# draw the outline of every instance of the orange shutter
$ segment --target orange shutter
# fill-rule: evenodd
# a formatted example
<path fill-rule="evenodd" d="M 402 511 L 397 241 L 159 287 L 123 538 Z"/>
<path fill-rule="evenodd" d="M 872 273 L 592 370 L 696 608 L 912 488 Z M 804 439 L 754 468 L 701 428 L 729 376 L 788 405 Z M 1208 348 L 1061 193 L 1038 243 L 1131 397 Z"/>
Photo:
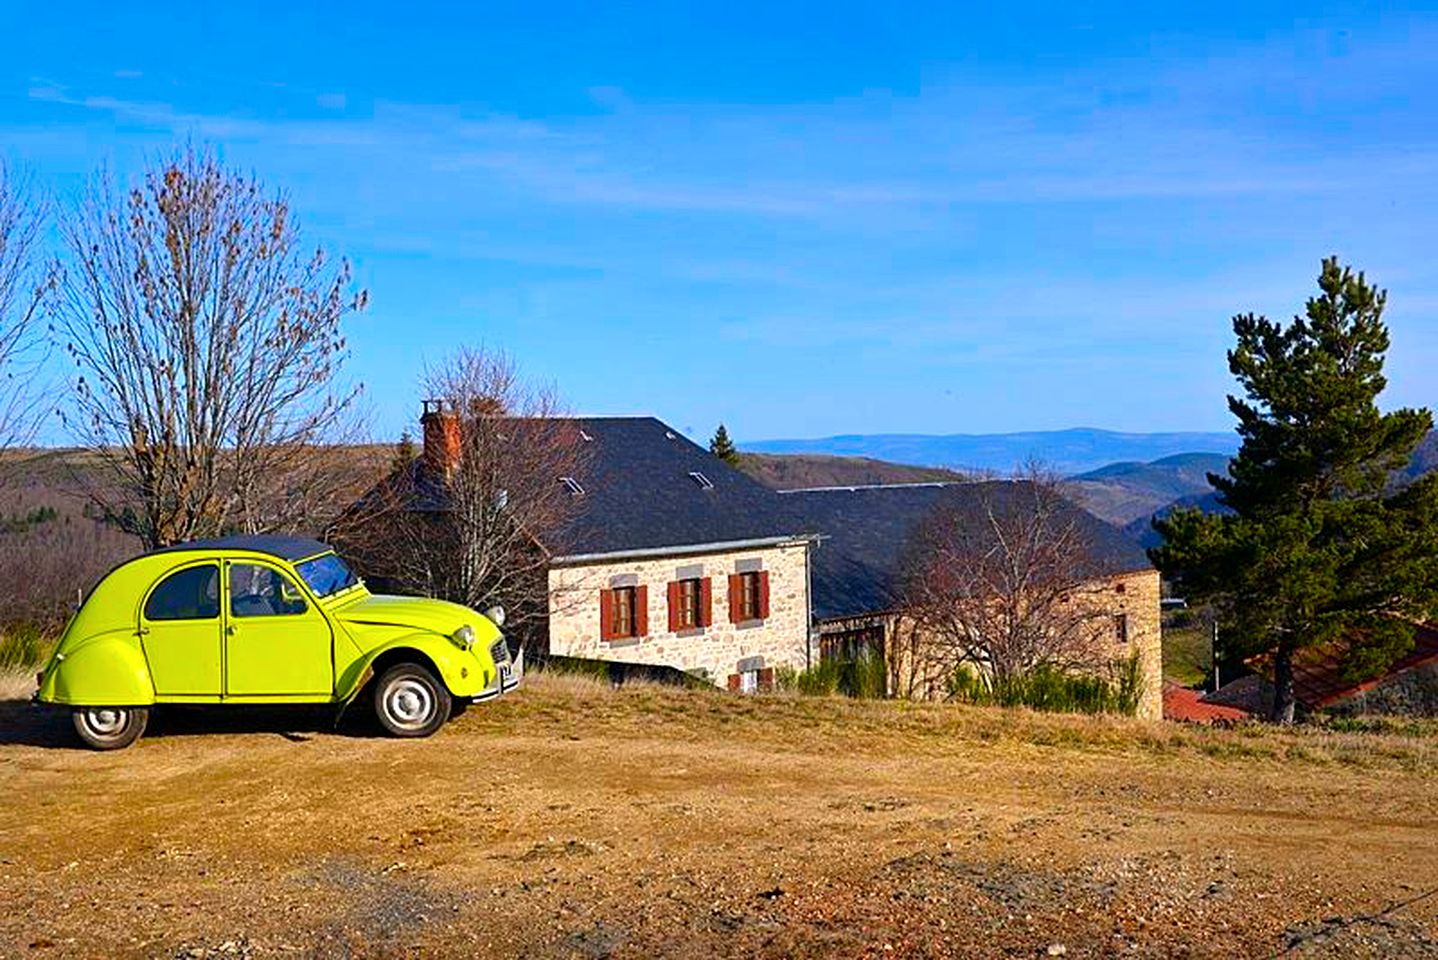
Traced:
<path fill-rule="evenodd" d="M 761 690 L 773 690 L 774 686 L 774 669 L 771 667 L 766 667 L 759 670 L 758 685 Z"/>
<path fill-rule="evenodd" d="M 613 591 L 605 589 L 600 589 L 600 631 L 602 640 L 608 640 L 613 638 L 614 624 Z"/>
<path fill-rule="evenodd" d="M 712 578 L 706 577 L 700 580 L 700 626 L 707 627 L 712 625 Z"/>
<path fill-rule="evenodd" d="M 739 691 L 741 686 L 741 678 L 739 674 L 735 673 L 736 674 L 730 674 L 727 679 L 727 688 L 731 691 Z"/>
<path fill-rule="evenodd" d="M 728 576 L 728 592 L 729 618 L 730 622 L 736 624 L 741 622 L 742 575 L 732 574 Z"/>
<path fill-rule="evenodd" d="M 668 629 L 671 633 L 679 631 L 681 624 L 682 584 L 678 581 L 673 581 L 668 584 L 667 591 L 668 617 Z"/>
<path fill-rule="evenodd" d="M 759 601 L 758 618 L 768 620 L 770 613 L 769 571 L 761 571 L 758 575 L 759 581 L 758 585 Z"/>
<path fill-rule="evenodd" d="M 635 637 L 644 637 L 648 635 L 648 617 L 647 586 L 638 586 L 635 591 L 635 622 L 636 626 Z"/>

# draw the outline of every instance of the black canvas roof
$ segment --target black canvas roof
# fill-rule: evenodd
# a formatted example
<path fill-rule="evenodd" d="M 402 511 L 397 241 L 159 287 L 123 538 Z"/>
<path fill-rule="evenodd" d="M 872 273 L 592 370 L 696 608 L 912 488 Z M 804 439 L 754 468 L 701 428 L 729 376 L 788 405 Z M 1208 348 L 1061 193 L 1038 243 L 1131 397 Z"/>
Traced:
<path fill-rule="evenodd" d="M 812 554 L 811 571 L 814 614 L 819 620 L 855 616 L 892 609 L 898 597 L 906 551 L 922 523 L 942 507 L 978 521 L 986 498 L 1009 496 L 1021 488 L 1018 481 L 993 481 L 974 483 L 942 483 L 800 490 L 777 494 L 804 531 L 819 534 L 822 538 Z M 1080 522 L 1092 550 L 1095 570 L 1107 574 L 1151 568 L 1145 552 L 1117 529 L 1074 505 L 1073 514 Z"/>
<path fill-rule="evenodd" d="M 243 534 L 188 542 L 159 549 L 155 553 L 190 551 L 221 550 L 249 550 L 266 554 L 290 561 L 305 559 L 330 550 L 328 545 L 315 539 L 298 536 L 270 534 Z"/>

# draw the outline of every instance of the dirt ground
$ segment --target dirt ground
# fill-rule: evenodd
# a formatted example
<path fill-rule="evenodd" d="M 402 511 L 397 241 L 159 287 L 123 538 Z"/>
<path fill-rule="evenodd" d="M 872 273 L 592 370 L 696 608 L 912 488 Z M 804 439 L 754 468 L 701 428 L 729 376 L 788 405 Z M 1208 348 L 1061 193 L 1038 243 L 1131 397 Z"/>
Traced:
<path fill-rule="evenodd" d="M 1438 956 L 1438 744 L 1431 736 L 1198 730 L 1114 719 L 1078 719 L 965 708 L 725 695 L 538 678 L 503 702 L 473 708 L 430 741 L 389 741 L 354 720 L 336 730 L 314 713 L 159 715 L 146 738 L 130 750 L 103 755 L 71 748 L 67 718 L 18 703 L 0 704 L 0 952 L 9 957 L 486 956 L 560 957 L 899 956 Z"/>

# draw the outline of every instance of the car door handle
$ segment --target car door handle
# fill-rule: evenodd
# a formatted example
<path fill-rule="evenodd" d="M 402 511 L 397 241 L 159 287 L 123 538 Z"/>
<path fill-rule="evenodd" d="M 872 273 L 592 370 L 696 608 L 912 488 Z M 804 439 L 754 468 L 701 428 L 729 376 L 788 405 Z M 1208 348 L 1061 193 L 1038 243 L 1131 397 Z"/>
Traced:
<path fill-rule="evenodd" d="M 227 636 L 234 636 L 236 633 L 236 628 L 232 625 L 227 626 L 225 631 Z"/>

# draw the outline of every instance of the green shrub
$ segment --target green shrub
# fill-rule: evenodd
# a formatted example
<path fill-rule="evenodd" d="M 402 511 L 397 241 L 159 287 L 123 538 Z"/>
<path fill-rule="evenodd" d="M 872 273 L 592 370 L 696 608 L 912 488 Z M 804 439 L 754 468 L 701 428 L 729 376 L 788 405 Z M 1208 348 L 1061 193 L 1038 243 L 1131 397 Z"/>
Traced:
<path fill-rule="evenodd" d="M 824 659 L 806 670 L 798 671 L 791 668 L 776 668 L 775 685 L 782 690 L 791 690 L 805 696 L 829 696 L 841 694 L 852 698 L 881 699 L 887 696 L 887 667 L 883 657 L 876 654 L 868 654 L 853 660 Z"/>
<path fill-rule="evenodd" d="M 1107 677 L 1090 674 L 1070 673 L 1045 665 L 1018 676 L 992 682 L 968 665 L 960 666 L 949 679 L 948 690 L 952 699 L 975 704 L 1014 707 L 1022 706 L 1049 712 L 1135 714 L 1142 692 L 1142 676 L 1138 655 L 1113 666 Z"/>
<path fill-rule="evenodd" d="M 27 622 L 9 625 L 0 634 L 0 670 L 9 671 L 26 670 L 40 666 L 48 657 L 52 643 L 37 624 Z"/>

